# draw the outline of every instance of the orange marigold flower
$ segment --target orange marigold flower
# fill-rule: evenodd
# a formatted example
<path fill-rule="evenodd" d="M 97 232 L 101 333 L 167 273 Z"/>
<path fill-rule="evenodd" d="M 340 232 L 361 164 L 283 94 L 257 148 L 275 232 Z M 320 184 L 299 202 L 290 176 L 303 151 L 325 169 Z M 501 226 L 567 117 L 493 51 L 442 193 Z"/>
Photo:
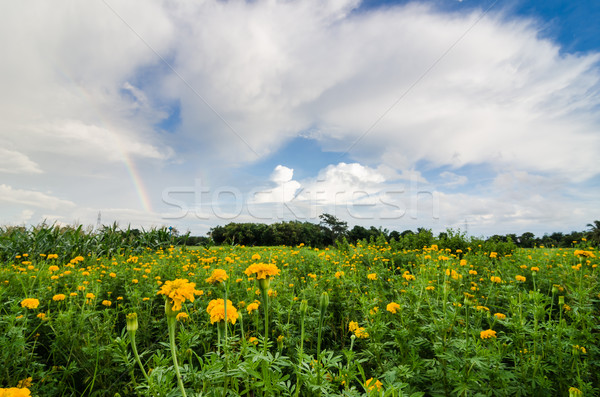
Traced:
<path fill-rule="evenodd" d="M 519 275 L 518 274 L 515 278 L 516 280 L 520 282 L 524 282 L 526 281 L 526 277 Z"/>
<path fill-rule="evenodd" d="M 53 296 L 52 300 L 55 301 L 62 301 L 66 299 L 66 295 L 64 294 L 57 294 Z"/>
<path fill-rule="evenodd" d="M 373 281 L 377 280 L 377 274 L 375 273 L 370 273 L 372 274 L 368 274 L 367 277 L 368 279 Z"/>
<path fill-rule="evenodd" d="M 506 315 L 505 315 L 502 313 L 495 313 L 494 316 L 495 317 L 500 320 L 506 319 Z"/>
<path fill-rule="evenodd" d="M 492 276 L 491 279 L 492 282 L 497 283 L 501 283 L 502 281 L 502 279 L 501 278 L 496 276 Z"/>

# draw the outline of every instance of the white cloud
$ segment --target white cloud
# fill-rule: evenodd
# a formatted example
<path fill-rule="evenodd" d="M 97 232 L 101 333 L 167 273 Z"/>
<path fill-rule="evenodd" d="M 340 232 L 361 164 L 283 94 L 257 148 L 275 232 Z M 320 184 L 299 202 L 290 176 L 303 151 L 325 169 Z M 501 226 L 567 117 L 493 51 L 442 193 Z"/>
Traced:
<path fill-rule="evenodd" d="M 10 185 L 0 184 L 0 202 L 43 208 L 56 209 L 65 209 L 74 207 L 75 203 L 39 192 L 25 189 L 13 189 Z"/>
<path fill-rule="evenodd" d="M 467 177 L 463 175 L 459 175 L 449 171 L 445 171 L 440 174 L 440 176 L 444 181 L 445 179 L 444 185 L 450 187 L 460 186 L 464 185 L 468 182 L 468 178 Z"/>
<path fill-rule="evenodd" d="M 163 188 L 200 175 L 216 181 L 236 167 L 267 159 L 290 139 L 308 132 L 325 150 L 347 152 L 348 161 L 324 168 L 313 178 L 293 180 L 294 170 L 281 165 L 275 169 L 260 203 L 306 203 L 313 199 L 323 205 L 370 204 L 404 195 L 402 203 L 384 210 L 408 217 L 415 213 L 412 190 L 438 194 L 439 187 L 431 186 L 422 173 L 438 167 L 445 170 L 440 176 L 447 186 L 469 187 L 472 181 L 461 175 L 460 167 L 480 164 L 497 173 L 492 183 L 482 186 L 492 193 L 439 194 L 441 211 L 451 223 L 472 215 L 485 222 L 555 222 L 552 217 L 581 219 L 594 211 L 589 208 L 597 189 L 575 191 L 574 184 L 598 175 L 600 82 L 599 54 L 563 54 L 557 44 L 541 39 L 537 23 L 492 12 L 477 22 L 480 12 L 447 14 L 416 3 L 355 12 L 358 0 L 316 1 L 147 2 L 138 0 L 125 3 L 7 3 L 0 15 L 0 50 L 5 55 L 0 65 L 0 171 L 3 177 L 0 200 L 11 205 L 13 218 L 34 219 L 42 213 L 61 219 L 94 219 L 95 207 L 123 208 L 113 213 L 147 224 L 158 216 L 150 211 L 147 218 L 136 213 L 140 198 L 153 197 L 156 203 Z M 157 126 L 179 105 L 181 119 L 176 130 L 164 131 Z M 29 207 L 40 209 L 31 215 Z"/>
<path fill-rule="evenodd" d="M 38 165 L 22 153 L 4 148 L 0 148 L 0 173 L 23 174 L 32 174 L 42 173 Z"/>
<path fill-rule="evenodd" d="M 297 192 L 301 185 L 298 181 L 293 180 L 293 169 L 278 164 L 271 175 L 270 179 L 276 186 L 271 188 L 267 187 L 260 188 L 252 192 L 252 197 L 249 198 L 252 204 L 273 203 L 285 203 L 293 200 Z"/>

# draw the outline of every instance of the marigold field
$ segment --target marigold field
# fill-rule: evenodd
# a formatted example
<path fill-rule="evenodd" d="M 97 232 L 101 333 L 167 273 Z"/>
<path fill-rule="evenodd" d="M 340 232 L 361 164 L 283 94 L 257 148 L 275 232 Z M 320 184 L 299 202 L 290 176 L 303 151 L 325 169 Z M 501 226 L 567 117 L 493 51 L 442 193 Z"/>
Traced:
<path fill-rule="evenodd" d="M 234 247 L 148 249 L 140 254 L 80 255 L 71 257 L 23 252 L 3 261 L 0 272 L 0 363 L 0 395 L 65 396 L 448 396 L 597 396 L 600 392 L 600 312 L 599 253 L 582 242 L 570 249 L 519 249 L 504 255 L 479 249 L 451 250 L 430 246 L 417 250 L 400 250 L 388 244 L 365 243 L 321 250 L 302 246 L 266 248 Z"/>

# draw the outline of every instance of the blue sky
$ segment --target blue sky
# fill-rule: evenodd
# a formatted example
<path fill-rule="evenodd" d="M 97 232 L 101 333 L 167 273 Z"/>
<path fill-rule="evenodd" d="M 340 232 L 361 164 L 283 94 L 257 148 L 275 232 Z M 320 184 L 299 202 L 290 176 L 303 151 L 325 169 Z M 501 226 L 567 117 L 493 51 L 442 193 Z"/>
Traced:
<path fill-rule="evenodd" d="M 397 1 L 355 0 L 161 2 L 100 0 L 80 5 L 38 2 L 33 5 L 10 4 L 0 17 L 0 46 L 5 60 L 0 66 L 0 224 L 29 225 L 44 221 L 95 226 L 99 212 L 103 222 L 146 228 L 167 225 L 202 236 L 213 226 L 233 222 L 272 222 L 295 219 L 317 222 L 319 213 L 330 212 L 352 225 L 385 227 L 391 230 L 466 228 L 474 235 L 582 230 L 600 215 L 600 24 L 600 4 L 594 1 L 450 0 Z"/>

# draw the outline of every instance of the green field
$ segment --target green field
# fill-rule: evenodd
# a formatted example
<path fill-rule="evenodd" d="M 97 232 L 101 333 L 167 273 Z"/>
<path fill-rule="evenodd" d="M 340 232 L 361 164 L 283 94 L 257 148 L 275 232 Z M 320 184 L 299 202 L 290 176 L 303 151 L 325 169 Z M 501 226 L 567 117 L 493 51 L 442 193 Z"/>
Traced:
<path fill-rule="evenodd" d="M 105 255 L 38 254 L 34 249 L 5 257 L 0 272 L 0 362 L 0 388 L 18 387 L 34 396 L 176 396 L 184 393 L 188 396 L 538 396 L 600 395 L 599 327 L 600 287 L 598 276 L 599 253 L 582 241 L 570 249 L 539 248 L 498 253 L 477 246 L 454 250 L 433 245 L 414 250 L 366 242 L 355 245 L 341 245 L 334 249 L 318 249 L 301 246 L 260 248 L 238 246 L 189 249 L 184 247 L 148 248 L 131 253 L 117 250 Z M 270 270 L 259 283 L 260 269 Z M 224 310 L 223 297 L 232 302 Z"/>

